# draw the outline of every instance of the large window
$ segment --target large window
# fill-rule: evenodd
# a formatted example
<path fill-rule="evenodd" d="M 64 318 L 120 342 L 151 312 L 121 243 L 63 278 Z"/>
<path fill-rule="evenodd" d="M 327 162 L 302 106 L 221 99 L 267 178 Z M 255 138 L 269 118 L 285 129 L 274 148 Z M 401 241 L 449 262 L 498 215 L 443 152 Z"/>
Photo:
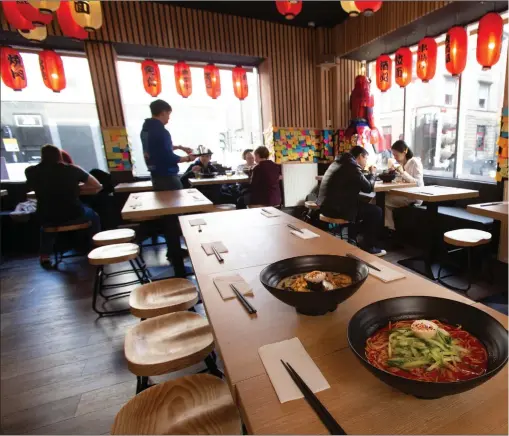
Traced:
<path fill-rule="evenodd" d="M 203 145 L 213 151 L 213 160 L 227 166 L 235 166 L 240 163 L 242 150 L 263 144 L 260 104 L 258 90 L 258 76 L 256 70 L 248 72 L 249 96 L 241 102 L 234 96 L 231 69 L 221 67 L 220 72 L 222 95 L 215 100 L 206 95 L 203 67 L 191 67 L 193 92 L 186 100 L 178 95 L 175 87 L 174 70 L 173 65 L 159 63 L 163 91 L 158 97 L 168 102 L 172 107 L 172 113 L 167 128 L 171 132 L 173 144 L 195 148 L 199 145 Z M 149 104 L 155 99 L 146 93 L 143 86 L 140 62 L 126 61 L 118 61 L 117 67 L 126 123 L 134 161 L 136 175 L 146 175 L 148 172 L 144 161 L 140 133 L 144 120 L 150 117 Z M 189 164 L 181 164 L 181 170 L 185 170 Z"/>
<path fill-rule="evenodd" d="M 24 168 L 40 162 L 40 149 L 43 144 L 50 143 L 68 152 L 76 164 L 88 171 L 94 168 L 107 170 L 91 78 L 87 58 L 77 56 L 62 56 L 66 77 L 67 87 L 59 93 L 54 93 L 43 84 L 37 53 L 21 52 L 27 76 L 27 87 L 21 91 L 17 92 L 1 84 L 1 126 L 2 144 L 1 148 L 2 166 L 2 179 L 25 181 Z M 6 164 L 6 170 L 2 163 Z"/>
<path fill-rule="evenodd" d="M 483 71 L 476 59 L 477 22 L 467 28 L 469 33 L 467 66 L 460 78 L 452 77 L 445 68 L 445 34 L 437 38 L 438 48 L 436 76 L 428 83 L 424 83 L 415 75 L 415 55 L 412 82 L 403 91 L 394 82 L 389 92 L 381 93 L 373 84 L 375 99 L 375 123 L 383 132 L 383 137 L 394 141 L 402 137 L 414 151 L 414 155 L 421 158 L 425 174 L 443 177 L 452 177 L 489 182 L 495 182 L 497 141 L 506 76 L 508 37 L 509 28 L 505 24 L 503 40 L 502 54 L 498 63 L 488 71 Z M 374 77 L 375 62 L 369 64 L 370 77 Z M 417 52 L 417 46 L 411 47 L 413 53 Z M 392 135 L 388 134 L 390 126 L 392 130 Z M 400 93 L 398 98 L 396 92 Z"/>

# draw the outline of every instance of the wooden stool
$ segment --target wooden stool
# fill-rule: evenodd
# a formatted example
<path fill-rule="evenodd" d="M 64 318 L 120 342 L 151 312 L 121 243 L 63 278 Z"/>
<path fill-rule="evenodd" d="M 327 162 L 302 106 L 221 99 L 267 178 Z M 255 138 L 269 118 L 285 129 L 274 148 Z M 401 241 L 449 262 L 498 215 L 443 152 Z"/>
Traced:
<path fill-rule="evenodd" d="M 164 374 L 180 370 L 198 363 L 204 360 L 210 372 L 221 377 L 222 373 L 218 369 L 215 363 L 214 342 L 212 331 L 207 319 L 196 313 L 187 311 L 167 314 L 148 319 L 136 325 L 128 331 L 126 335 L 124 348 L 129 370 L 137 376 L 137 394 L 148 387 L 148 377 Z"/>
<path fill-rule="evenodd" d="M 468 292 L 472 284 L 472 251 L 474 247 L 486 245 L 490 243 L 492 237 L 491 233 L 475 229 L 459 229 L 444 233 L 444 241 L 448 244 L 458 248 L 447 251 L 448 254 L 465 249 L 467 250 L 467 277 L 468 283 L 466 288 L 462 288 L 456 287 L 444 282 L 443 279 L 456 275 L 457 274 L 450 274 L 446 276 L 441 276 L 442 265 L 440 265 L 438 273 L 437 281 L 447 288 L 457 291 Z"/>
<path fill-rule="evenodd" d="M 305 203 L 304 204 L 307 209 L 312 210 L 319 210 L 320 208 L 320 206 L 314 201 L 305 201 Z"/>
<path fill-rule="evenodd" d="M 131 243 L 123 243 L 121 244 L 106 245 L 93 249 L 88 256 L 88 260 L 91 265 L 97 266 L 94 283 L 92 307 L 95 312 L 101 316 L 128 312 L 128 309 L 113 311 L 104 311 L 97 309 L 96 305 L 98 294 L 107 300 L 129 294 L 130 292 L 123 292 L 107 296 L 103 294 L 103 290 L 107 289 L 124 287 L 139 283 L 143 284 L 150 281 L 145 265 L 139 260 L 139 245 Z M 137 279 L 129 282 L 110 284 L 109 285 L 103 284 L 106 278 L 132 272 L 136 273 Z M 116 264 L 127 261 L 129 261 L 132 269 L 114 272 L 107 274 L 104 271 L 104 266 Z"/>
<path fill-rule="evenodd" d="M 67 225 L 42 227 L 45 233 L 59 233 L 74 232 L 91 228 L 91 222 L 84 222 L 86 223 L 71 224 Z M 54 254 L 55 260 L 54 267 L 56 268 L 60 262 L 61 263 L 64 258 L 68 258 L 81 256 L 84 254 L 64 255 L 64 251 L 59 250 L 58 245 L 58 240 L 55 240 L 54 249 Z"/>
<path fill-rule="evenodd" d="M 187 279 L 177 278 L 172 278 L 142 285 L 135 289 L 130 295 L 129 302 L 131 309 L 131 314 L 139 318 L 144 319 L 151 318 L 165 314 L 188 310 L 196 305 L 199 299 L 197 290 L 193 283 Z"/>
<path fill-rule="evenodd" d="M 215 212 L 230 211 L 235 210 L 237 209 L 235 204 L 220 204 L 218 205 L 214 205 Z"/>
<path fill-rule="evenodd" d="M 305 209 L 303 213 L 302 218 L 304 222 L 311 223 L 316 220 L 316 217 L 320 208 L 320 206 L 314 201 L 305 201 L 304 205 Z"/>
<path fill-rule="evenodd" d="M 93 236 L 94 245 L 99 246 L 110 245 L 114 244 L 125 243 L 133 241 L 137 233 L 133 229 L 127 228 L 121 228 L 119 229 L 111 230 L 99 232 Z"/>
<path fill-rule="evenodd" d="M 346 227 L 349 234 L 349 227 L 353 224 L 346 220 L 339 218 L 334 218 L 328 217 L 320 213 L 319 220 L 328 224 L 333 224 L 335 229 L 336 225 L 340 232 L 336 232 L 334 229 L 331 233 L 335 236 L 339 236 L 343 241 L 343 232 Z M 351 242 L 357 244 L 356 238 L 350 238 L 350 234 L 347 237 L 347 242 Z"/>
<path fill-rule="evenodd" d="M 241 434 L 241 421 L 227 384 L 216 377 L 206 374 L 197 374 L 168 381 L 152 387 L 136 396 L 123 406 L 116 416 L 111 431 L 112 435 L 134 434 L 139 435 L 162 435 L 205 434 L 218 435 Z"/>

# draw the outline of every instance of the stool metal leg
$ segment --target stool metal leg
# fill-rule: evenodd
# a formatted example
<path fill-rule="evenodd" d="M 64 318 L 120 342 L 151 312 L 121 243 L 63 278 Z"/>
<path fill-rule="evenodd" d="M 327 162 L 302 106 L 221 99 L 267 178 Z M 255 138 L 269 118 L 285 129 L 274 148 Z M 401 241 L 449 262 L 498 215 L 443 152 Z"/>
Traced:
<path fill-rule="evenodd" d="M 136 394 L 138 394 L 149 387 L 148 382 L 148 376 L 137 376 L 137 381 Z"/>
<path fill-rule="evenodd" d="M 437 276 L 437 281 L 441 284 L 449 289 L 459 292 L 463 292 L 465 293 L 469 291 L 471 287 L 472 283 L 473 274 L 472 269 L 472 247 L 466 247 L 467 253 L 467 288 L 462 288 L 454 286 L 443 281 L 443 279 L 456 275 L 457 274 L 451 274 L 447 276 L 441 277 L 442 268 L 442 264 L 440 264 Z M 456 249 L 449 252 L 448 253 L 457 251 L 462 249 Z"/>
<path fill-rule="evenodd" d="M 99 266 L 96 270 L 96 274 L 95 274 L 93 294 L 92 308 L 99 316 L 103 316 L 121 314 L 128 313 L 131 311 L 128 309 L 123 309 L 112 311 L 103 311 L 97 308 L 97 299 L 98 295 L 102 294 L 103 282 L 104 271 L 103 270 L 103 266 Z"/>

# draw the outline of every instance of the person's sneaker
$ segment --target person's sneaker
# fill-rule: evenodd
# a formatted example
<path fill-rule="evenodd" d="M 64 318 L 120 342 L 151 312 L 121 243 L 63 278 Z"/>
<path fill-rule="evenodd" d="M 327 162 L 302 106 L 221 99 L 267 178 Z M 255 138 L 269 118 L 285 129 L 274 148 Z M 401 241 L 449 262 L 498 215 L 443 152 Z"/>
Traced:
<path fill-rule="evenodd" d="M 369 253 L 376 256 L 381 257 L 386 255 L 387 254 L 386 250 L 381 249 L 376 247 L 370 247 L 372 248 L 365 250 Z"/>

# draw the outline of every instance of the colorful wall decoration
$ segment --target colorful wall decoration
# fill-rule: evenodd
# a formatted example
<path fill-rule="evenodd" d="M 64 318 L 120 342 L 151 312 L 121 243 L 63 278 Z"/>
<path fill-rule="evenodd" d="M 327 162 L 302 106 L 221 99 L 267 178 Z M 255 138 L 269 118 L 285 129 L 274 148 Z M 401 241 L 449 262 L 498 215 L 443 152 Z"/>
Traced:
<path fill-rule="evenodd" d="M 115 128 L 106 128 L 102 129 L 105 153 L 109 171 L 124 171 L 132 170 L 132 166 L 127 132 L 125 128 L 121 127 Z"/>
<path fill-rule="evenodd" d="M 497 168 L 496 181 L 500 182 L 504 179 L 508 179 L 508 171 L 509 167 L 508 162 L 508 145 L 509 137 L 508 133 L 509 121 L 509 109 L 507 106 L 503 108 L 501 121 L 500 136 L 497 142 L 498 147 Z"/>
<path fill-rule="evenodd" d="M 280 128 L 274 127 L 273 130 L 273 138 L 275 159 L 276 163 L 291 162 L 308 162 L 331 161 L 334 159 L 334 146 L 335 130 L 329 130 L 312 129 Z"/>

